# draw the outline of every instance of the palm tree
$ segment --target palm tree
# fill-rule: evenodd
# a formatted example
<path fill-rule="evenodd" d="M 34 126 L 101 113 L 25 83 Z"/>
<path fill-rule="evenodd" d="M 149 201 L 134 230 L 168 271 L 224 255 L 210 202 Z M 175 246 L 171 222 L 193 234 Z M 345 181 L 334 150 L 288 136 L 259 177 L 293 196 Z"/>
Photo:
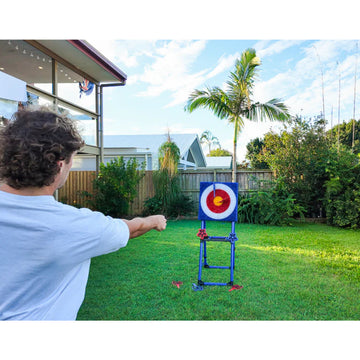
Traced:
<path fill-rule="evenodd" d="M 261 63 L 254 49 L 247 49 L 242 54 L 240 58 L 236 60 L 234 72 L 231 72 L 227 84 L 226 90 L 216 87 L 211 88 L 207 87 L 206 90 L 195 90 L 189 97 L 185 110 L 190 112 L 202 107 L 210 110 L 221 119 L 226 119 L 234 125 L 232 182 L 236 182 L 236 159 L 237 137 L 244 126 L 244 120 L 245 118 L 251 121 L 263 121 L 267 119 L 271 121 L 285 121 L 290 120 L 290 115 L 288 109 L 285 104 L 278 99 L 273 99 L 263 104 L 258 102 L 254 103 L 251 98 L 257 73 L 257 68 Z"/>
<path fill-rule="evenodd" d="M 209 130 L 207 130 L 202 133 L 200 138 L 200 142 L 203 143 L 207 144 L 209 148 L 209 155 L 211 151 L 211 145 L 216 145 L 220 146 L 220 144 L 218 138 L 212 134 Z"/>

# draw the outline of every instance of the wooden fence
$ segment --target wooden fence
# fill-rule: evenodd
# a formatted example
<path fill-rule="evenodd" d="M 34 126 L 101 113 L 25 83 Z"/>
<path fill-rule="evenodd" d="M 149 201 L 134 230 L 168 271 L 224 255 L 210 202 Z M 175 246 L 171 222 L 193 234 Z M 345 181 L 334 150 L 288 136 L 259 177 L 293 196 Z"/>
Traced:
<path fill-rule="evenodd" d="M 196 207 L 198 207 L 200 182 L 210 182 L 214 181 L 223 182 L 231 182 L 232 174 L 231 170 L 190 170 L 180 171 L 180 184 L 182 192 L 186 195 L 190 197 Z M 272 180 L 273 174 L 271 170 L 256 170 L 250 171 L 238 170 L 236 179 L 239 186 L 239 194 L 243 194 L 258 188 L 258 180 L 265 181 Z M 261 186 L 266 186 L 265 183 Z"/>
<path fill-rule="evenodd" d="M 186 195 L 190 197 L 194 204 L 194 210 L 196 210 L 199 199 L 199 192 L 200 182 L 205 181 L 210 182 L 214 181 L 225 182 L 231 182 L 231 170 L 185 170 L 179 172 L 181 190 Z M 92 183 L 96 175 L 95 171 L 71 171 L 66 183 L 58 192 L 58 200 L 73 205 L 83 207 L 88 207 L 86 200 L 81 194 L 84 190 L 93 194 L 93 187 Z M 244 170 L 237 171 L 237 181 L 239 185 L 239 193 L 246 193 L 253 189 L 257 189 L 258 184 L 257 180 L 271 180 L 273 176 L 272 172 L 268 170 L 256 170 L 252 171 Z M 137 189 L 137 196 L 131 206 L 130 215 L 138 215 L 142 213 L 144 201 L 154 195 L 154 188 L 152 178 L 152 171 L 146 171 L 144 176 L 140 182 Z"/>

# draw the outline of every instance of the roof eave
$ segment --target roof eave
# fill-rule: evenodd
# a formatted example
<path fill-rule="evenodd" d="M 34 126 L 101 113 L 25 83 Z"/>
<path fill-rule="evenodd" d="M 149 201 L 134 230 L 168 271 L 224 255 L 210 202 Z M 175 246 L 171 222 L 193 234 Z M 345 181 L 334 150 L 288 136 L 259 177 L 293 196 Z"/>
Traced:
<path fill-rule="evenodd" d="M 125 84 L 128 76 L 107 59 L 87 42 L 83 40 L 66 40 L 70 43 L 80 51 L 90 58 L 100 66 L 110 73 L 120 81 Z"/>

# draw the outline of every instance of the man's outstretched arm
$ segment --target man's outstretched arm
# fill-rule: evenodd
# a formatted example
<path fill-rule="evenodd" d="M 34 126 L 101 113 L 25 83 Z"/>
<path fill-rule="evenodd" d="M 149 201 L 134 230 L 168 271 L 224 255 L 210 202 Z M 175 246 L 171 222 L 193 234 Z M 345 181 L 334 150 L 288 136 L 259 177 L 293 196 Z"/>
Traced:
<path fill-rule="evenodd" d="M 123 220 L 127 225 L 129 229 L 130 234 L 130 238 L 134 238 L 140 236 L 149 231 L 153 229 L 159 231 L 165 230 L 166 226 L 166 218 L 162 215 L 154 215 L 142 218 L 138 217 L 131 220 L 127 220 L 123 219 Z"/>

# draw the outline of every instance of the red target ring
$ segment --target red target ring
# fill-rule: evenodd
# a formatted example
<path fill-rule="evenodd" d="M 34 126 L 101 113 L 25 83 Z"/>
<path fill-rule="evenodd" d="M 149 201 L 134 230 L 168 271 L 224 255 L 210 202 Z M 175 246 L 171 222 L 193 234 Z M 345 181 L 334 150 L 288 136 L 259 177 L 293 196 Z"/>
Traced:
<path fill-rule="evenodd" d="M 211 191 L 208 195 L 206 199 L 206 203 L 209 210 L 215 213 L 222 213 L 228 209 L 229 208 L 231 199 L 226 191 L 220 189 L 216 189 L 214 195 L 214 191 Z"/>

